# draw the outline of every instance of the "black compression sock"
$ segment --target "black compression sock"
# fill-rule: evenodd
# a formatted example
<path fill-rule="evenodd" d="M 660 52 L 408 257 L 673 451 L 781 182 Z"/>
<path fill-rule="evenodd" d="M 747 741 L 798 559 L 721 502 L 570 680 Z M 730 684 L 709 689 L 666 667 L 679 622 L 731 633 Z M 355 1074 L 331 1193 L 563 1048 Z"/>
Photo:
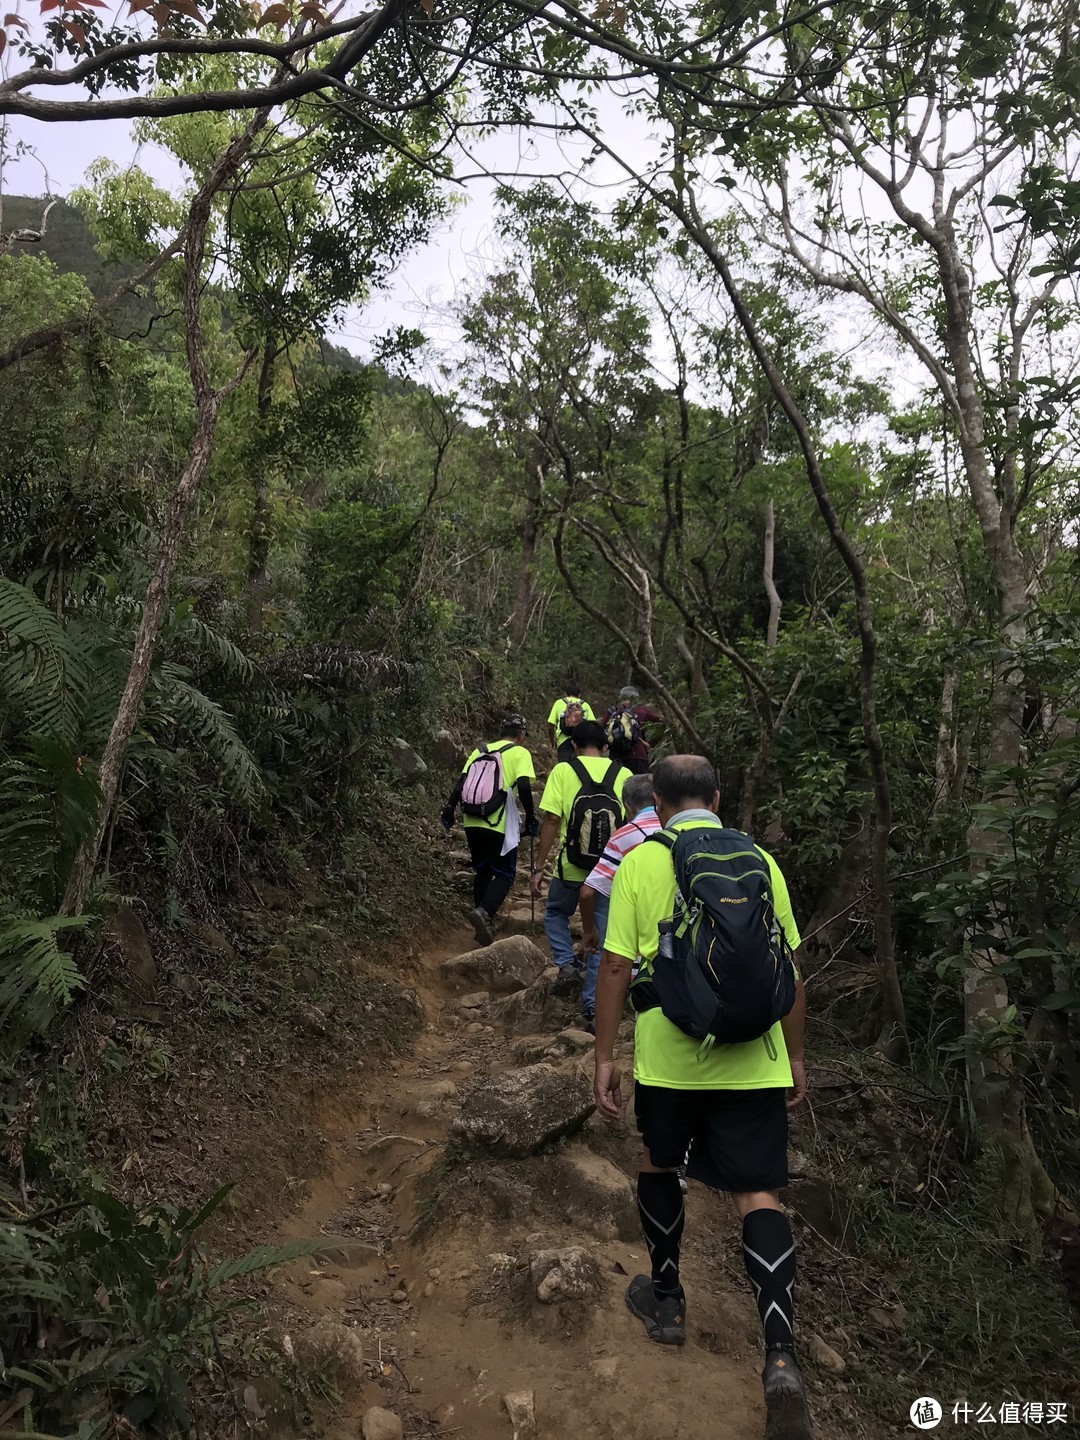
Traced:
<path fill-rule="evenodd" d="M 788 1219 L 782 1211 L 760 1208 L 747 1214 L 743 1222 L 743 1254 L 747 1273 L 755 1293 L 764 1331 L 766 1348 L 794 1350 L 793 1322 L 794 1318 L 793 1295 L 796 1268 L 794 1241 Z"/>
<path fill-rule="evenodd" d="M 640 1172 L 638 1177 L 637 1196 L 640 1217 L 652 1262 L 652 1277 L 655 1292 L 659 1295 L 676 1295 L 680 1293 L 679 1268 L 680 1247 L 685 1215 L 683 1195 L 676 1172 Z"/>

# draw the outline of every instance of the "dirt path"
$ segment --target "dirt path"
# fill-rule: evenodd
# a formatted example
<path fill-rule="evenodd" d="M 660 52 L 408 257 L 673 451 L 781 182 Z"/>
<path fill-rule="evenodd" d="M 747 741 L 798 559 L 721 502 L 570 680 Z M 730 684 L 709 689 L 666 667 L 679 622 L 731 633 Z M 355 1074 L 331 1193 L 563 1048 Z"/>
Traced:
<path fill-rule="evenodd" d="M 342 1159 L 334 1172 L 313 1183 L 307 1200 L 288 1225 L 285 1236 L 327 1235 L 327 1251 L 286 1271 L 282 1283 L 299 1325 L 333 1321 L 352 1327 L 363 1343 L 363 1382 L 349 1386 L 325 1433 L 333 1440 L 356 1440 L 365 1409 L 380 1404 L 402 1416 L 406 1436 L 459 1435 L 468 1440 L 512 1440 L 514 1432 L 502 1399 L 509 1391 L 533 1391 L 538 1440 L 675 1440 L 759 1440 L 762 1432 L 757 1318 L 742 1273 L 734 1222 L 715 1195 L 691 1185 L 684 1276 L 689 1296 L 687 1346 L 679 1353 L 650 1344 L 623 1304 L 626 1276 L 649 1269 L 644 1244 L 636 1230 L 631 1193 L 610 1165 L 633 1175 L 637 1148 L 630 1123 L 614 1133 L 594 1116 L 557 1154 L 513 1162 L 475 1162 L 465 1171 L 444 1169 L 445 1135 L 461 1094 L 483 1077 L 518 1066 L 513 1040 L 470 1021 L 460 1008 L 461 993 L 440 984 L 439 961 L 472 948 L 472 933 L 463 928 L 422 958 L 419 987 L 428 1020 L 411 1056 L 365 1076 L 365 1094 L 355 1114 L 324 1117 L 323 1128 Z M 600 1293 L 588 1300 L 545 1305 L 536 1298 L 527 1267 L 531 1252 L 585 1245 L 599 1263 Z M 568 1165 L 589 1184 L 596 1171 L 597 1205 L 567 1205 L 555 1167 Z M 363 1241 L 363 1249 L 335 1249 L 334 1236 Z"/>

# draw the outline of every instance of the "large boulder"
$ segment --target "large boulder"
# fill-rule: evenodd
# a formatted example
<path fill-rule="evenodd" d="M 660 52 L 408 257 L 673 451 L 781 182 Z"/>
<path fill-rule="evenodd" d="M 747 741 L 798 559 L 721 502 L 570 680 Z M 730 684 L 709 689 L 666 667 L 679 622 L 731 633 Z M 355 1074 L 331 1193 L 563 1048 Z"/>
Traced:
<path fill-rule="evenodd" d="M 416 783 L 427 773 L 427 764 L 404 739 L 398 737 L 391 740 L 391 758 L 401 777 L 407 783 Z"/>
<path fill-rule="evenodd" d="M 492 992 L 508 994 L 526 989 L 543 971 L 546 965 L 545 956 L 536 944 L 522 936 L 509 936 L 487 946 L 444 960 L 441 966 L 442 977 L 450 981 L 463 981 L 484 985 Z"/>
<path fill-rule="evenodd" d="M 124 904 L 109 918 L 104 929 L 104 936 L 115 948 L 122 962 L 125 983 L 135 1000 L 146 1003 L 154 1000 L 157 984 L 157 966 L 146 930 L 139 916 L 131 906 Z"/>
<path fill-rule="evenodd" d="M 566 998 L 552 993 L 552 984 L 558 973 L 550 968 L 525 989 L 493 1002 L 489 1008 L 488 1019 L 493 1026 L 514 1035 L 533 1035 L 562 1029 L 575 1012 L 576 1006 Z"/>
<path fill-rule="evenodd" d="M 450 1127 L 450 1139 L 466 1149 L 478 1148 L 505 1158 L 523 1158 L 536 1153 L 552 1141 L 580 1130 L 595 1108 L 591 1086 L 584 1077 L 567 1075 L 549 1065 L 539 1064 L 494 1076 L 472 1089 Z"/>
<path fill-rule="evenodd" d="M 459 771 L 464 763 L 466 756 L 465 748 L 457 742 L 449 731 L 444 728 L 437 731 L 434 736 L 433 753 L 435 762 L 444 768 Z"/>

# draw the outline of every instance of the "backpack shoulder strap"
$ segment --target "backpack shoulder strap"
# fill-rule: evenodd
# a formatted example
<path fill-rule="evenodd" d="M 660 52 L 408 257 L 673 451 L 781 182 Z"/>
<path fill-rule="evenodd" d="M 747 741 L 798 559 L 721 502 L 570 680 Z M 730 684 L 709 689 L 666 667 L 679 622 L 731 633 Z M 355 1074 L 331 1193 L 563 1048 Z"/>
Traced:
<path fill-rule="evenodd" d="M 489 753 L 489 748 L 486 742 L 480 742 L 477 747 L 478 751 L 478 757 Z"/>
<path fill-rule="evenodd" d="M 512 747 L 515 742 L 509 739 L 500 742 L 490 747 L 485 747 L 488 753 L 496 754 L 501 753 Z"/>
<path fill-rule="evenodd" d="M 677 836 L 676 832 L 663 829 L 648 833 L 644 843 L 655 842 L 662 844 L 670 851 L 672 851 L 676 842 Z"/>
<path fill-rule="evenodd" d="M 614 787 L 615 776 L 619 770 L 623 768 L 621 762 L 617 759 L 612 759 L 601 783 L 604 789 L 609 792 L 618 799 Z"/>
<path fill-rule="evenodd" d="M 573 756 L 568 762 L 578 778 L 582 787 L 593 784 L 593 778 L 578 756 Z"/>

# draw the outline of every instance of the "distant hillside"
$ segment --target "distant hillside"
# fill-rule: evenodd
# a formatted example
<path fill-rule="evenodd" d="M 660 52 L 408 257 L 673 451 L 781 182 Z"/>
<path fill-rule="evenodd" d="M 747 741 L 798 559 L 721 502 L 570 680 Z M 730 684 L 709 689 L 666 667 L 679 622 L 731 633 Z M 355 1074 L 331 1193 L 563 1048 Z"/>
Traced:
<path fill-rule="evenodd" d="M 13 249 L 16 254 L 45 255 L 60 271 L 77 273 L 85 278 L 95 296 L 108 295 L 133 273 L 137 267 L 105 263 L 97 252 L 91 231 L 82 215 L 65 201 L 59 200 L 49 212 L 44 238 L 37 242 L 18 243 Z M 46 206 L 50 203 L 48 197 L 3 196 L 0 234 L 6 235 L 19 230 L 39 230 Z M 146 299 L 132 295 L 113 312 L 118 332 L 144 334 L 158 310 Z M 343 347 L 324 339 L 322 349 L 325 362 L 335 368 L 355 372 L 365 368 L 366 362 Z"/>
<path fill-rule="evenodd" d="M 13 248 L 16 254 L 44 255 L 61 271 L 78 273 L 86 279 L 95 295 L 105 294 L 115 289 L 129 273 L 133 273 L 131 268 L 105 263 L 97 253 L 90 230 L 80 213 L 61 199 L 49 212 L 45 236 L 40 242 L 19 243 Z M 39 230 L 48 199 L 6 195 L 3 199 L 2 232 L 8 234 L 22 229 Z"/>

